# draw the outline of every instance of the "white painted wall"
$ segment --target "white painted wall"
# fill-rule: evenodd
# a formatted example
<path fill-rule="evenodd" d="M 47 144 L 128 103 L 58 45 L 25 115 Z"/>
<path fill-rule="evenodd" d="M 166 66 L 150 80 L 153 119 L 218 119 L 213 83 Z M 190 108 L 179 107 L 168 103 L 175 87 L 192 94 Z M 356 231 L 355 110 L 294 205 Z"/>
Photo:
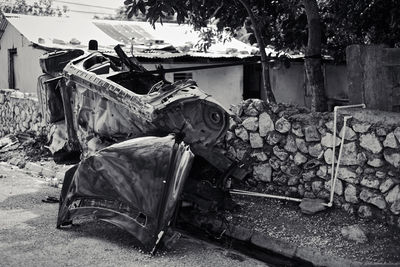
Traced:
<path fill-rule="evenodd" d="M 288 69 L 282 65 L 279 69 L 270 68 L 270 76 L 271 86 L 275 96 L 277 102 L 296 104 L 302 106 L 306 104 L 304 84 L 304 68 L 302 63 L 293 62 Z"/>
<path fill-rule="evenodd" d="M 243 66 L 230 66 L 232 67 L 227 67 L 211 69 L 188 71 L 184 72 L 192 72 L 194 81 L 196 81 L 201 90 L 211 95 L 223 106 L 229 110 L 230 104 L 238 104 L 243 98 Z M 208 64 L 183 64 L 175 63 L 173 64 L 162 64 L 165 69 L 198 66 L 203 66 Z M 166 80 L 173 82 L 173 73 L 166 73 Z M 149 70 L 155 70 L 155 64 L 143 64 Z"/>
<path fill-rule="evenodd" d="M 11 24 L 8 24 L 0 41 L 0 88 L 9 88 L 8 79 L 8 49 L 13 48 L 17 48 L 17 54 L 14 58 L 15 85 L 21 92 L 32 93 L 36 93 L 37 79 L 42 73 L 39 63 L 39 57 L 45 53 L 45 50 L 36 49 L 31 46 L 31 42 L 17 31 Z"/>
<path fill-rule="evenodd" d="M 15 85 L 21 92 L 36 93 L 37 79 L 42 73 L 39 63 L 39 58 L 46 52 L 40 49 L 36 49 L 32 47 L 30 41 L 22 35 L 9 23 L 0 41 L 0 88 L 8 88 L 8 49 L 13 48 L 17 48 L 17 54 L 14 58 L 15 80 Z M 200 70 L 192 71 L 194 79 L 202 90 L 210 94 L 225 107 L 229 108 L 231 104 L 237 104 L 242 100 L 243 90 L 243 66 L 233 66 L 229 67 L 206 70 Z M 170 68 L 194 66 L 200 66 L 205 64 L 163 64 L 165 68 Z M 150 70 L 154 69 L 156 64 L 148 64 L 144 66 Z M 167 80 L 173 81 L 173 73 L 166 74 Z"/>
<path fill-rule="evenodd" d="M 304 64 L 301 62 L 291 62 L 289 69 L 282 66 L 278 69 L 271 68 L 270 71 L 271 86 L 276 98 L 277 102 L 281 102 L 295 104 L 310 107 L 311 103 L 311 92 L 307 92 L 305 85 L 305 79 Z M 348 97 L 348 86 L 346 65 L 324 64 L 323 68 L 325 76 L 325 86 L 326 94 L 328 99 L 344 99 Z"/>

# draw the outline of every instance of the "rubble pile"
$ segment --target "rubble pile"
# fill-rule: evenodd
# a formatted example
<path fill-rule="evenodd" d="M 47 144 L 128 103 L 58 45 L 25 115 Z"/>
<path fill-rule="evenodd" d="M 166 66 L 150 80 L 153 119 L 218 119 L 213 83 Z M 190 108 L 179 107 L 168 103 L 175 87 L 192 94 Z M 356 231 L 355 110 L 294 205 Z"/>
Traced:
<path fill-rule="evenodd" d="M 252 186 L 259 185 L 264 191 L 278 193 L 295 197 L 329 199 L 330 189 L 332 154 L 332 147 L 336 146 L 336 153 L 335 160 L 337 160 L 343 129 L 343 115 L 338 116 L 337 137 L 333 142 L 333 113 L 313 113 L 306 109 L 283 104 L 268 104 L 258 99 L 249 99 L 231 108 L 234 114 L 230 121 L 230 126 L 224 144 L 227 156 L 237 160 L 251 168 L 253 176 L 246 181 Z M 348 122 L 335 192 L 334 205 L 340 207 L 351 213 L 356 213 L 361 217 L 378 217 L 400 227 L 400 121 L 388 123 L 385 119 L 371 121 L 352 118 Z"/>
<path fill-rule="evenodd" d="M 18 91 L 9 89 L 0 89 L 0 138 L 8 134 L 12 134 L 29 131 L 33 132 L 37 135 L 39 135 L 45 131 L 45 123 L 42 119 L 42 115 L 39 111 L 39 105 L 37 99 L 36 99 Z"/>

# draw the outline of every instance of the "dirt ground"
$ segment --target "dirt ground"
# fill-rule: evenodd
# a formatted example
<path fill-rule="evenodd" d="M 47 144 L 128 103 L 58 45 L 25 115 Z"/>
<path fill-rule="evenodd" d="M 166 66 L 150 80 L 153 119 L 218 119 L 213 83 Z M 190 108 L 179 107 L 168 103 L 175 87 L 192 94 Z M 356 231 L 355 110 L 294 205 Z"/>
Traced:
<path fill-rule="evenodd" d="M 306 215 L 302 214 L 297 203 L 273 199 L 257 198 L 249 196 L 243 196 L 233 195 L 234 201 L 240 205 L 239 211 L 228 215 L 232 218 L 230 223 L 259 231 L 268 235 L 294 244 L 301 247 L 315 248 L 325 255 L 353 260 L 363 262 L 392 263 L 400 263 L 400 229 L 376 221 L 360 219 L 339 209 L 332 209 L 321 212 L 314 215 Z M 341 235 L 341 227 L 358 224 L 366 233 L 368 240 L 366 243 L 357 243 L 353 241 L 347 240 Z"/>
<path fill-rule="evenodd" d="M 381 222 L 370 220 L 361 219 L 349 214 L 342 210 L 333 208 L 314 215 L 305 215 L 301 213 L 297 203 L 272 199 L 233 195 L 233 199 L 240 207 L 239 211 L 226 214 L 232 224 L 259 231 L 272 237 L 293 243 L 298 246 L 312 248 L 318 250 L 322 253 L 334 257 L 341 257 L 346 259 L 364 262 L 393 263 L 400 263 L 400 229 L 389 226 Z M 0 161 L 10 161 L 19 162 L 18 166 L 23 167 L 26 162 L 33 161 L 50 169 L 60 168 L 51 159 L 50 155 L 40 144 L 35 147 L 22 146 L 16 150 L 0 153 Z M 368 242 L 362 243 L 346 240 L 341 233 L 342 227 L 358 224 L 367 234 Z"/>
<path fill-rule="evenodd" d="M 236 252 L 219 247 L 187 237 L 180 238 L 173 248 L 161 250 L 154 256 L 141 252 L 132 236 L 119 228 L 103 222 L 80 221 L 76 227 L 60 230 L 55 228 L 58 208 L 58 203 L 43 203 L 42 200 L 47 196 L 59 196 L 60 189 L 48 186 L 42 177 L 26 173 L 23 169 L 0 162 L 0 219 L 0 261 L 0 266 L 155 266 L 266 266 L 265 264 Z"/>

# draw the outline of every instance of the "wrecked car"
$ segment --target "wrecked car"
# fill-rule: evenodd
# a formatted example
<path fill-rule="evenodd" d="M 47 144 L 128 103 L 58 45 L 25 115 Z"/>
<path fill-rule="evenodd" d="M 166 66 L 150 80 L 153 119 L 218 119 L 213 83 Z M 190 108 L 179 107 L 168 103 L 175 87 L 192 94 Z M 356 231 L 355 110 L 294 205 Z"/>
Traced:
<path fill-rule="evenodd" d="M 53 52 L 42 57 L 40 61 L 43 73 L 38 82 L 38 92 L 42 110 L 52 127 L 52 142 L 50 147 L 56 161 L 80 163 L 66 172 L 61 195 L 57 227 L 69 226 L 75 218 L 92 217 L 117 225 L 127 231 L 139 240 L 143 246 L 153 251 L 172 221 L 179 202 L 183 199 L 200 209 L 209 210 L 220 208 L 227 193 L 223 190 L 225 181 L 230 176 L 243 179 L 245 172 L 223 154 L 215 144 L 224 137 L 228 127 L 229 113 L 209 95 L 200 90 L 194 81 L 188 80 L 170 83 L 160 75 L 147 71 L 134 57 L 128 58 L 120 46 L 116 46 L 116 55 L 109 55 L 98 52 L 88 53 L 78 50 Z M 202 174 L 206 172 L 211 173 L 206 183 Z"/>

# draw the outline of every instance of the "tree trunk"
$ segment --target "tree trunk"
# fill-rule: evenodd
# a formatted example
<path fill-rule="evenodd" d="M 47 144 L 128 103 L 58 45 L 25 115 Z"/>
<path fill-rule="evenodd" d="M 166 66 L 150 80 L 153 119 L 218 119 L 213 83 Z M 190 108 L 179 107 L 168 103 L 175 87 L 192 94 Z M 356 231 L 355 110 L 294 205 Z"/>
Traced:
<path fill-rule="evenodd" d="M 306 51 L 304 64 L 306 73 L 306 79 L 308 88 L 311 89 L 312 94 L 311 109 L 313 111 L 327 111 L 327 101 L 325 93 L 324 82 L 324 77 L 322 69 L 321 42 L 321 28 L 320 19 L 317 2 L 316 0 L 303 0 L 303 5 L 304 3 L 307 18 L 308 26 L 308 42 Z"/>
<path fill-rule="evenodd" d="M 260 52 L 262 69 L 262 73 L 263 89 L 265 93 L 265 99 L 267 103 L 276 102 L 270 83 L 268 57 L 265 51 L 265 44 L 261 35 L 260 31 L 257 26 L 257 22 L 253 14 L 249 5 L 246 1 L 247 0 L 238 0 L 245 8 L 248 14 L 251 21 L 253 30 L 258 44 Z"/>

